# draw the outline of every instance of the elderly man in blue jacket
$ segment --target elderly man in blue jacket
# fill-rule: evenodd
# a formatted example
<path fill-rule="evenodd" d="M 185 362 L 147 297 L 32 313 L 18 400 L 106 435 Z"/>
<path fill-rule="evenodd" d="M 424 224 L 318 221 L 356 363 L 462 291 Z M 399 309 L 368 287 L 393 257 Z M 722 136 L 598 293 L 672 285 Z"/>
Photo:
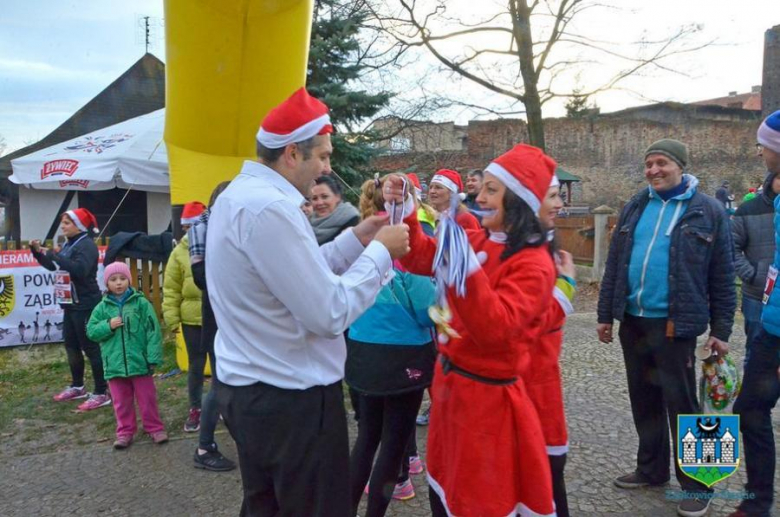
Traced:
<path fill-rule="evenodd" d="M 677 415 L 700 413 L 696 392 L 694 352 L 698 336 L 710 330 L 707 346 L 716 354 L 726 354 L 736 306 L 734 252 L 728 216 L 719 201 L 698 191 L 698 179 L 684 172 L 688 159 L 687 147 L 680 141 L 665 139 L 654 143 L 646 150 L 644 168 L 649 187 L 633 197 L 623 210 L 613 234 L 598 303 L 598 334 L 601 342 L 612 342 L 613 320 L 621 321 L 619 337 L 623 350 L 634 422 L 639 438 L 636 470 L 616 478 L 615 484 L 623 489 L 666 484 L 670 478 L 670 430 L 676 458 Z M 706 514 L 710 500 L 710 489 L 684 474 L 675 461 L 675 475 L 687 497 L 681 500 L 677 510 L 680 516 L 692 517 Z"/>

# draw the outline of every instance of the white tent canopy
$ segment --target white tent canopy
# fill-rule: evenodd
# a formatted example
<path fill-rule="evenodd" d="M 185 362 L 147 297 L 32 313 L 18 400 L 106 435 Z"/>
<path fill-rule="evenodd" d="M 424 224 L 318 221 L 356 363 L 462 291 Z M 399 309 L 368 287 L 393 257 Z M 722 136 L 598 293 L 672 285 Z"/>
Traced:
<path fill-rule="evenodd" d="M 12 182 L 34 189 L 59 190 L 104 190 L 119 188 L 151 192 L 169 192 L 168 159 L 163 137 L 165 110 L 161 109 L 154 112 L 125 121 L 41 150 L 11 161 L 13 173 L 9 178 Z"/>

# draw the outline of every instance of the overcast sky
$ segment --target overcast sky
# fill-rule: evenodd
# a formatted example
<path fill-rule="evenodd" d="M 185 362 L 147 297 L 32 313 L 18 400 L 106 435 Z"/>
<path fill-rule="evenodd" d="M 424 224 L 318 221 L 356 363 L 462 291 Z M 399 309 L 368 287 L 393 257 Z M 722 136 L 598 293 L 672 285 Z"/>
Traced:
<path fill-rule="evenodd" d="M 8 152 L 43 138 L 108 85 L 144 54 L 144 45 L 137 25 L 139 16 L 163 17 L 163 0 L 110 1 L 106 0 L 2 0 L 0 22 L 0 136 L 5 138 Z M 701 24 L 705 38 L 718 39 L 718 44 L 675 62 L 675 67 L 686 72 L 688 76 L 663 75 L 637 78 L 624 85 L 637 93 L 617 92 L 600 95 L 596 100 L 603 111 L 612 111 L 634 105 L 648 104 L 648 99 L 686 102 L 726 95 L 730 91 L 744 92 L 761 83 L 763 39 L 765 30 L 780 23 L 780 3 L 776 0 L 657 0 L 651 3 L 644 0 L 620 0 L 621 11 L 608 12 L 582 19 L 581 30 L 615 41 L 631 41 L 644 32 L 654 33 L 689 23 Z M 474 113 L 461 110 L 440 115 L 466 122 Z M 559 116 L 562 112 L 561 104 L 552 104 L 545 111 L 545 116 Z M 164 43 L 158 40 L 151 51 L 164 61 Z M 407 80 L 403 73 L 414 74 L 414 68 L 399 72 L 398 85 Z M 475 97 L 485 95 L 478 89 L 473 89 Z"/>

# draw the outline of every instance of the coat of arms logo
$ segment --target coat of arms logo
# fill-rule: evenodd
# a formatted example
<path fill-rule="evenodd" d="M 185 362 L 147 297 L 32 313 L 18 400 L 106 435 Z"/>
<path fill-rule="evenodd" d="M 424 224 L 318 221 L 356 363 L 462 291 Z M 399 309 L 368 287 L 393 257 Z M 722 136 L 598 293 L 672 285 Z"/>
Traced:
<path fill-rule="evenodd" d="M 739 465 L 739 416 L 726 414 L 708 414 L 706 415 L 678 415 L 677 444 L 677 461 L 683 473 L 690 477 L 699 481 L 709 487 L 730 476 L 736 471 Z"/>

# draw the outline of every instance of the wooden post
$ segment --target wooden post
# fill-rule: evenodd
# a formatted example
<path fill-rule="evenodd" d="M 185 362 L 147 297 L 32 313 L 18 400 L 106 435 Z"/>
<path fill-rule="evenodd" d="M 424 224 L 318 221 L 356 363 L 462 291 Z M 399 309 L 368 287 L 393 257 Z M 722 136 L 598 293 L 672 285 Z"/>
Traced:
<path fill-rule="evenodd" d="M 595 235 L 593 269 L 593 276 L 592 280 L 600 282 L 603 276 L 609 247 L 608 234 L 609 236 L 608 220 L 610 215 L 614 215 L 615 211 L 606 205 L 602 205 L 593 210 L 594 218 Z"/>

